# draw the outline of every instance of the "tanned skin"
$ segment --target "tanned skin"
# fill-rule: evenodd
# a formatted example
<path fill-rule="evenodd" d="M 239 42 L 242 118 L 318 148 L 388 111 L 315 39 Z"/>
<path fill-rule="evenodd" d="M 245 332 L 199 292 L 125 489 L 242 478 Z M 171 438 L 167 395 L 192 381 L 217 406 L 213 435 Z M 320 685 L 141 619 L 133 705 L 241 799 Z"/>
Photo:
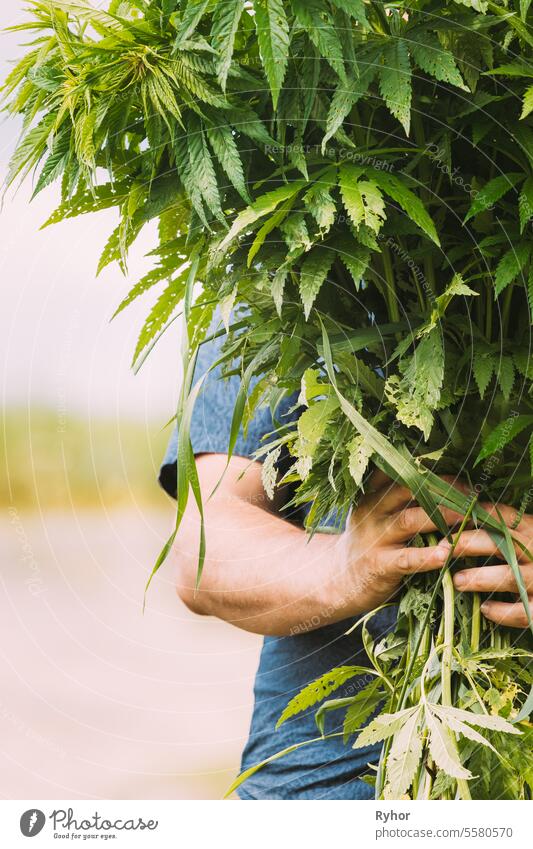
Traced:
<path fill-rule="evenodd" d="M 195 591 L 199 532 L 199 513 L 191 498 L 172 553 L 178 569 L 178 595 L 194 613 L 215 616 L 245 630 L 264 635 L 286 636 L 355 617 L 393 599 L 405 576 L 442 569 L 451 547 L 447 540 L 426 548 L 407 547 L 416 534 L 436 530 L 434 525 L 423 510 L 412 502 L 410 491 L 395 484 L 379 472 L 372 479 L 371 486 L 349 518 L 346 531 L 340 535 L 317 533 L 310 540 L 305 531 L 275 514 L 261 483 L 261 464 L 233 456 L 215 495 L 210 497 L 226 466 L 227 456 L 218 454 L 202 454 L 196 459 L 204 503 L 207 541 L 207 553 L 200 589 Z M 454 579 L 456 589 L 463 592 L 518 592 L 510 567 L 504 563 L 487 565 L 456 572 Z M 480 564 L 496 556 L 501 557 L 489 535 L 483 530 L 469 529 L 462 533 L 453 554 L 456 558 L 477 557 Z M 525 611 L 518 597 L 515 602 L 485 601 L 481 609 L 486 618 L 498 623 L 518 628 L 528 627 Z M 513 534 L 531 551 L 533 540 L 533 516 L 524 516 Z M 517 553 L 533 610 L 533 565 L 517 546 Z M 512 507 L 497 505 L 505 521 L 511 525 L 517 513 Z M 444 509 L 443 516 L 452 529 L 463 517 Z"/>

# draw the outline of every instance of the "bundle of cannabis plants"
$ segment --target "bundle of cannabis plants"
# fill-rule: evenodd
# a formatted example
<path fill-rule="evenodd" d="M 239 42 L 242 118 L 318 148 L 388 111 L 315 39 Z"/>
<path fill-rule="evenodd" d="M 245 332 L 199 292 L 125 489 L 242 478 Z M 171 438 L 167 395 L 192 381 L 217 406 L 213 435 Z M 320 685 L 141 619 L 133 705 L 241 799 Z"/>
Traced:
<path fill-rule="evenodd" d="M 158 221 L 153 269 L 133 287 L 117 311 L 160 286 L 140 335 L 133 362 L 138 368 L 177 315 L 184 321 L 184 378 L 179 406 L 178 521 L 155 569 L 161 565 L 172 543 L 189 496 L 201 501 L 189 436 L 191 413 L 203 381 L 193 379 L 198 348 L 213 335 L 213 315 L 221 315 L 225 372 L 242 376 L 227 453 L 260 404 L 270 404 L 274 414 L 282 398 L 297 393 L 301 413 L 296 423 L 281 422 L 262 451 L 267 488 L 291 481 L 296 505 L 307 504 L 307 528 L 312 534 L 335 512 L 340 521 L 357 503 L 375 467 L 408 488 L 445 537 L 451 536 L 440 509 L 450 506 L 464 517 L 459 531 L 472 524 L 486 529 L 513 572 L 524 613 L 524 632 L 496 627 L 481 617 L 479 595 L 455 597 L 452 580 L 453 548 L 443 572 L 409 581 L 400 600 L 396 629 L 376 643 L 367 627 L 373 612 L 359 622 L 373 675 L 366 689 L 347 701 L 329 697 L 358 667 L 336 669 L 292 699 L 280 721 L 315 706 L 319 733 L 327 736 L 329 713 L 345 711 L 344 740 L 355 747 L 384 741 L 379 768 L 368 775 L 378 798 L 530 798 L 533 785 L 531 611 L 519 561 L 529 554 L 518 532 L 532 492 L 533 424 L 531 341 L 533 306 L 533 75 L 530 0 L 125 0 L 98 9 L 83 0 L 33 0 L 21 28 L 31 44 L 4 84 L 5 109 L 23 119 L 23 132 L 12 161 L 8 184 L 35 171 L 35 193 L 60 181 L 62 201 L 48 223 L 112 207 L 119 216 L 97 270 L 117 261 L 126 272 L 128 250 L 146 224 Z M 485 502 L 514 504 L 517 516 L 511 528 Z M 287 475 L 276 481 L 277 458 L 283 447 L 293 459 Z M 443 474 L 467 481 L 467 493 L 443 480 Z M 209 542 L 201 535 L 199 573 Z"/>

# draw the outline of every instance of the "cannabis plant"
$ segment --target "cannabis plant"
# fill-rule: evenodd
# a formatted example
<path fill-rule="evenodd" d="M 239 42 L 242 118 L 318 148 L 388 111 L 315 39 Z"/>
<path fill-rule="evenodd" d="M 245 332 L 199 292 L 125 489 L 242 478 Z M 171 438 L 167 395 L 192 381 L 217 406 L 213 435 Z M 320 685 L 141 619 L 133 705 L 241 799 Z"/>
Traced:
<path fill-rule="evenodd" d="M 533 75 L 530 0 L 123 0 L 98 10 L 83 0 L 33 0 L 21 29 L 32 41 L 4 85 L 5 108 L 24 121 L 7 182 L 35 173 L 35 193 L 60 180 L 62 201 L 47 223 L 106 208 L 116 208 L 118 220 L 100 259 L 98 271 L 115 261 L 126 271 L 128 250 L 148 222 L 159 223 L 152 270 L 135 284 L 116 312 L 157 287 L 158 295 L 141 330 L 133 361 L 137 368 L 176 316 L 184 321 L 184 377 L 178 412 L 179 464 L 176 527 L 153 571 L 160 567 L 175 537 L 190 494 L 202 505 L 188 430 L 192 411 L 203 382 L 194 378 L 198 348 L 211 337 L 214 311 L 225 324 L 222 365 L 242 378 L 227 449 L 230 457 L 238 434 L 262 404 L 275 412 L 281 400 L 296 393 L 300 415 L 294 423 L 281 420 L 261 452 L 266 490 L 291 481 L 296 505 L 307 505 L 307 528 L 312 534 L 334 513 L 342 524 L 376 468 L 409 489 L 445 538 L 451 535 L 440 509 L 452 508 L 464 517 L 459 532 L 473 524 L 486 529 L 513 572 L 524 609 L 524 633 L 493 626 L 480 616 L 480 597 L 453 596 L 453 549 L 440 577 L 421 576 L 405 585 L 394 632 L 374 643 L 368 627 L 373 611 L 359 622 L 373 674 L 371 684 L 348 700 L 329 696 L 360 668 L 337 668 L 293 698 L 279 722 L 315 706 L 319 736 L 328 736 L 328 716 L 344 711 L 344 740 L 355 747 L 384 741 L 379 769 L 368 776 L 379 798 L 530 798 L 533 786 L 531 609 L 519 564 L 521 553 L 533 560 L 516 530 L 532 495 L 533 421 L 531 337 L 533 306 Z M 510 529 L 486 502 L 514 504 L 517 516 Z M 283 477 L 277 461 L 283 448 L 293 460 Z M 198 577 L 209 541 L 201 533 Z M 448 484 L 449 476 L 468 482 L 468 492 Z"/>

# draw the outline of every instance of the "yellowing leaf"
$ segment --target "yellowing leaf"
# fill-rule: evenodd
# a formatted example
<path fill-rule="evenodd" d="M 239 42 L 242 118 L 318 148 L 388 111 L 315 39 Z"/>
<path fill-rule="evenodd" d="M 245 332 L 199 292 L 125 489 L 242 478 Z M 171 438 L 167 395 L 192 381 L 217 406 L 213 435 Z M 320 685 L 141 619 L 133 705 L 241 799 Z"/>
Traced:
<path fill-rule="evenodd" d="M 338 408 L 339 404 L 336 398 L 333 397 L 318 401 L 308 408 L 300 417 L 298 421 L 298 433 L 305 449 L 304 453 L 308 456 L 312 456 L 327 426 L 331 420 L 332 416 Z"/>
<path fill-rule="evenodd" d="M 384 799 L 389 800 L 400 799 L 408 790 L 414 778 L 422 756 L 423 743 L 419 728 L 421 713 L 420 708 L 410 716 L 402 727 L 395 735 L 387 758 L 386 777 L 386 782 L 384 790 Z"/>
<path fill-rule="evenodd" d="M 473 777 L 471 772 L 462 765 L 451 733 L 435 715 L 429 705 L 426 705 L 425 712 L 426 722 L 429 732 L 429 746 L 431 755 L 437 766 L 449 775 L 457 779 L 470 779 Z"/>
<path fill-rule="evenodd" d="M 347 446 L 348 456 L 348 465 L 350 474 L 358 486 L 361 486 L 364 476 L 373 453 L 372 447 L 367 444 L 362 436 L 356 435 Z"/>
<path fill-rule="evenodd" d="M 399 731 L 412 715 L 419 710 L 418 706 L 405 709 L 392 714 L 385 713 L 380 715 L 370 722 L 358 736 L 352 748 L 362 748 L 387 739 Z"/>

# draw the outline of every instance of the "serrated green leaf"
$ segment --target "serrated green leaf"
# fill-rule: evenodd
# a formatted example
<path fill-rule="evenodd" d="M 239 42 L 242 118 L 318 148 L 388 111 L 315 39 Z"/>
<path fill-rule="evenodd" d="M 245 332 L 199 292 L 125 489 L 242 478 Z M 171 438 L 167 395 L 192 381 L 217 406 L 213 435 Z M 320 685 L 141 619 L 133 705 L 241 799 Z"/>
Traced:
<path fill-rule="evenodd" d="M 376 677 L 374 681 L 363 690 L 351 699 L 351 703 L 348 707 L 345 716 L 343 726 L 343 737 L 344 743 L 347 743 L 350 736 L 357 733 L 379 705 L 383 703 L 384 697 L 381 678 Z"/>
<path fill-rule="evenodd" d="M 322 286 L 325 281 L 333 263 L 335 254 L 331 249 L 315 247 L 306 257 L 301 267 L 299 285 L 300 294 L 304 308 L 304 314 L 307 321 L 309 317 L 311 309 Z"/>
<path fill-rule="evenodd" d="M 385 205 L 380 189 L 375 183 L 367 180 L 363 180 L 358 182 L 358 188 L 362 196 L 364 207 L 364 223 L 370 230 L 377 234 L 380 230 L 386 218 Z"/>
<path fill-rule="evenodd" d="M 343 163 L 339 169 L 339 184 L 341 195 L 345 208 L 349 215 L 353 225 L 357 228 L 364 220 L 365 216 L 365 211 L 363 199 L 358 183 L 359 178 L 363 172 L 362 168 L 349 163 Z"/>
<path fill-rule="evenodd" d="M 217 158 L 232 184 L 246 202 L 250 202 L 249 194 L 246 186 L 242 162 L 233 134 L 230 127 L 223 125 L 207 127 L 207 136 L 213 150 Z"/>
<path fill-rule="evenodd" d="M 140 332 L 134 354 L 133 359 L 134 363 L 146 347 L 166 323 L 183 297 L 185 292 L 185 283 L 182 281 L 171 281 L 160 296 L 152 308 Z"/>
<path fill-rule="evenodd" d="M 485 353 L 476 350 L 474 351 L 473 368 L 474 376 L 479 392 L 481 398 L 483 398 L 487 388 L 495 371 L 496 363 L 494 355 Z"/>
<path fill-rule="evenodd" d="M 520 229 L 521 234 L 533 216 L 533 178 L 529 177 L 527 178 L 522 187 L 519 197 L 519 207 Z"/>
<path fill-rule="evenodd" d="M 523 242 L 510 248 L 503 256 L 499 262 L 495 273 L 494 280 L 495 298 L 512 282 L 518 277 L 524 268 L 528 261 L 531 253 L 531 244 Z"/>
<path fill-rule="evenodd" d="M 286 73 L 289 51 L 289 25 L 283 0 L 257 0 L 254 4 L 256 30 L 261 58 L 272 94 L 274 108 L 276 108 L 282 84 Z"/>
<path fill-rule="evenodd" d="M 207 207 L 219 219 L 224 220 L 216 175 L 212 159 L 206 141 L 203 128 L 196 116 L 189 118 L 189 132 L 187 137 L 191 174 Z"/>
<path fill-rule="evenodd" d="M 245 6 L 244 0 L 224 0 L 215 4 L 211 34 L 213 46 L 217 51 L 218 55 L 217 68 L 217 74 L 220 85 L 224 90 L 231 65 L 238 26 Z"/>
<path fill-rule="evenodd" d="M 408 426 L 418 427 L 423 433 L 426 440 L 428 440 L 433 426 L 433 416 L 439 402 L 444 379 L 445 358 L 441 334 L 437 327 L 424 336 L 412 355 L 402 365 L 402 376 L 392 375 L 385 384 L 385 390 L 388 398 L 396 407 L 398 419 Z"/>
<path fill-rule="evenodd" d="M 493 429 L 487 438 L 483 440 L 482 447 L 476 458 L 474 466 L 484 459 L 498 451 L 501 451 L 507 445 L 520 433 L 529 425 L 533 425 L 533 415 L 517 415 L 509 418 L 502 422 Z"/>
<path fill-rule="evenodd" d="M 291 255 L 295 255 L 300 250 L 306 251 L 310 250 L 312 246 L 307 227 L 305 216 L 303 212 L 295 212 L 284 219 L 279 226 Z"/>
<path fill-rule="evenodd" d="M 423 203 L 405 183 L 400 177 L 370 167 L 366 172 L 380 188 L 400 206 L 411 220 L 420 227 L 435 244 L 439 246 L 440 242 L 433 222 Z"/>
<path fill-rule="evenodd" d="M 358 412 L 355 408 L 339 391 L 336 380 L 332 357 L 331 347 L 328 336 L 322 322 L 322 352 L 329 380 L 334 388 L 340 403 L 343 412 L 356 429 L 374 449 L 376 456 L 376 464 L 380 468 L 384 468 L 387 474 L 407 487 L 426 512 L 432 519 L 443 536 L 448 537 L 448 528 L 444 520 L 437 503 L 427 484 L 427 479 L 419 471 L 413 458 L 406 449 L 402 453 L 396 449 L 392 443 Z"/>
<path fill-rule="evenodd" d="M 478 193 L 472 203 L 464 220 L 465 223 L 478 214 L 492 207 L 495 203 L 509 192 L 524 175 L 517 172 L 513 172 L 496 177 L 486 183 Z"/>
<path fill-rule="evenodd" d="M 337 251 L 343 263 L 351 274 L 357 291 L 359 290 L 363 281 L 363 277 L 370 261 L 370 252 L 368 248 L 359 245 L 352 239 L 347 238 L 341 239 L 336 242 Z"/>
<path fill-rule="evenodd" d="M 303 198 L 306 208 L 316 221 L 322 236 L 326 235 L 334 224 L 336 215 L 337 207 L 331 196 L 331 191 L 335 184 L 336 180 L 336 173 L 335 169 L 331 169 L 315 183 L 311 187 L 305 194 Z"/>
<path fill-rule="evenodd" d="M 281 202 L 298 194 L 301 189 L 306 185 L 306 181 L 300 180 L 288 184 L 284 184 L 278 188 L 266 193 L 260 197 L 238 215 L 233 223 L 232 227 L 219 246 L 218 251 L 222 254 L 235 238 L 254 224 L 259 219 L 273 212 Z"/>
<path fill-rule="evenodd" d="M 525 90 L 523 97 L 523 105 L 521 114 L 519 118 L 523 119 L 529 115 L 533 109 L 533 84 Z"/>
<path fill-rule="evenodd" d="M 430 32 L 423 31 L 418 33 L 414 33 L 409 40 L 409 47 L 414 60 L 421 69 L 437 80 L 452 84 L 462 89 L 466 88 L 464 84 L 453 54 L 442 46 L 436 35 Z"/>
<path fill-rule="evenodd" d="M 438 770 L 437 775 L 432 788 L 430 796 L 430 800 L 437 800 L 443 797 L 446 798 L 445 794 L 448 794 L 455 786 L 455 779 L 451 776 L 447 775 L 443 770 Z"/>
<path fill-rule="evenodd" d="M 441 318 L 445 314 L 446 310 L 453 298 L 461 295 L 468 296 L 477 297 L 478 293 L 473 290 L 465 283 L 463 278 L 460 274 L 456 273 L 451 282 L 442 295 L 438 296 L 435 300 L 436 306 L 433 316 L 434 320 Z"/>
<path fill-rule="evenodd" d="M 298 432 L 300 440 L 300 456 L 313 457 L 317 446 L 323 436 L 335 413 L 338 409 L 339 404 L 335 397 L 331 397 L 315 402 L 302 413 L 298 421 Z"/>
<path fill-rule="evenodd" d="M 527 294 L 530 313 L 530 324 L 533 323 L 533 263 L 531 263 L 529 271 L 527 285 Z"/>
<path fill-rule="evenodd" d="M 285 265 L 276 270 L 272 280 L 271 292 L 278 315 L 281 316 L 283 300 L 283 296 L 286 280 L 289 273 L 289 267 Z"/>
<path fill-rule="evenodd" d="M 380 69 L 379 79 L 380 83 L 380 93 L 392 115 L 398 119 L 404 128 L 406 135 L 409 135 L 410 123 L 412 89 L 411 72 L 408 47 L 404 39 L 398 39 L 395 43 L 390 45 L 383 53 L 383 65 Z"/>
<path fill-rule="evenodd" d="M 189 0 L 186 6 L 176 35 L 175 48 L 179 48 L 182 43 L 188 39 L 193 33 L 204 12 L 209 4 L 210 0 Z"/>
<path fill-rule="evenodd" d="M 71 198 L 62 203 L 42 226 L 42 229 L 61 221 L 91 212 L 99 211 L 121 205 L 129 193 L 129 186 L 122 184 L 106 184 L 95 187 L 90 191 L 83 188 Z"/>
<path fill-rule="evenodd" d="M 333 5 L 355 19 L 357 21 L 364 24 L 367 23 L 364 0 L 332 0 Z"/>
<path fill-rule="evenodd" d="M 269 233 L 281 226 L 288 215 L 295 200 L 295 195 L 278 208 L 264 223 L 258 231 L 256 236 L 249 250 L 247 258 L 247 264 L 249 268 L 252 263 L 254 258 L 260 249 Z"/>
<path fill-rule="evenodd" d="M 503 355 L 498 362 L 496 369 L 496 375 L 505 399 L 508 400 L 510 396 L 515 380 L 515 370 L 513 361 L 511 356 Z"/>
<path fill-rule="evenodd" d="M 350 679 L 360 674 L 368 674 L 368 669 L 361 666 L 343 666 L 334 669 L 312 682 L 293 698 L 285 708 L 276 724 L 276 728 L 280 727 L 286 720 L 306 710 L 318 702 L 324 699 Z"/>
<path fill-rule="evenodd" d="M 292 0 L 292 5 L 298 23 L 306 32 L 312 42 L 342 81 L 346 83 L 346 74 L 342 46 L 333 22 L 321 0 Z"/>
<path fill-rule="evenodd" d="M 326 123 L 326 131 L 322 143 L 322 147 L 324 151 L 327 143 L 338 131 L 351 110 L 366 93 L 376 75 L 378 68 L 370 62 L 359 77 L 347 82 L 340 82 L 335 90 L 328 113 Z"/>
<path fill-rule="evenodd" d="M 71 130 L 67 126 L 55 139 L 49 156 L 43 166 L 33 193 L 32 198 L 35 198 L 42 190 L 56 181 L 62 174 L 70 158 L 71 140 Z"/>
<path fill-rule="evenodd" d="M 6 185 L 10 186 L 18 176 L 24 177 L 41 159 L 47 150 L 56 117 L 53 113 L 45 115 L 37 125 L 23 135 L 9 163 L 8 173 L 6 179 Z"/>

